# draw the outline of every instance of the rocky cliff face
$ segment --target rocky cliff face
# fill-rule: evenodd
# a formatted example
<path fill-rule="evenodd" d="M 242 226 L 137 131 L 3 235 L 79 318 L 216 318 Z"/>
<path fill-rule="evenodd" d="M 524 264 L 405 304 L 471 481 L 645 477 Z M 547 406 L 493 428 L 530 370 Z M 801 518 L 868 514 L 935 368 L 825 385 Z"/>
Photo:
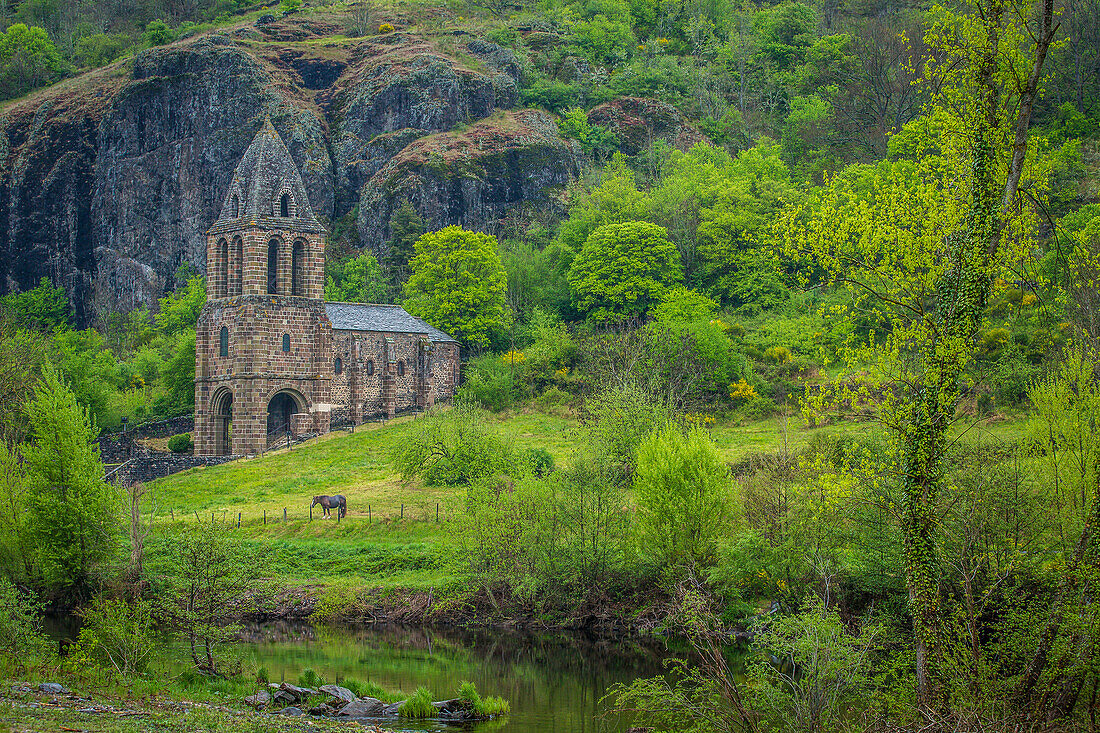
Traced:
<path fill-rule="evenodd" d="M 488 229 L 515 204 L 545 200 L 577 173 L 576 155 L 545 113 L 516 109 L 520 68 L 509 51 L 478 39 L 460 38 L 443 50 L 427 39 L 400 33 L 332 46 L 272 39 L 263 28 L 243 28 L 145 51 L 131 60 L 70 80 L 0 110 L 0 293 L 32 286 L 44 275 L 66 288 L 81 324 L 108 313 L 151 303 L 174 285 L 174 275 L 182 264 L 205 270 L 204 232 L 216 217 L 233 169 L 266 115 L 271 117 L 301 170 L 314 210 L 322 217 L 342 216 L 357 206 L 362 242 L 376 251 L 384 250 L 390 212 L 407 197 L 434 227 L 453 223 Z M 310 28 L 296 30 L 283 22 L 276 30 L 282 38 L 309 37 Z"/>

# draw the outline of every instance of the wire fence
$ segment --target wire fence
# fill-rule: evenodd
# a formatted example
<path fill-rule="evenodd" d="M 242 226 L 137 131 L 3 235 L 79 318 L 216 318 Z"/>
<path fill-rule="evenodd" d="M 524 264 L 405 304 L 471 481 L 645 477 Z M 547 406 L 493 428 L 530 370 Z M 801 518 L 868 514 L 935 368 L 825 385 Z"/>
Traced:
<path fill-rule="evenodd" d="M 334 525 L 341 525 L 348 522 L 364 524 L 425 523 L 443 524 L 452 521 L 455 517 L 454 507 L 448 502 L 440 500 L 378 505 L 368 503 L 342 513 L 334 507 L 327 512 L 319 505 L 303 509 L 299 506 L 270 509 L 249 509 L 225 508 L 213 510 L 177 510 L 173 508 L 157 512 L 157 518 L 162 520 L 207 522 L 214 526 L 230 527 L 234 529 L 264 527 L 277 528 L 281 526 L 306 524 L 314 522 L 330 522 Z"/>

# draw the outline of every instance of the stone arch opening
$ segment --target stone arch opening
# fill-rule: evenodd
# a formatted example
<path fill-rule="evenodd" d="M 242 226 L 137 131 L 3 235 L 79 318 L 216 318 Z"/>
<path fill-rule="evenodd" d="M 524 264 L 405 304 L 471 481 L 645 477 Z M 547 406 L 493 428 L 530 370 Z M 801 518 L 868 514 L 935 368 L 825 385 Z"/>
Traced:
<path fill-rule="evenodd" d="M 239 218 L 240 212 L 239 197 L 234 193 L 231 198 L 230 203 L 229 210 L 231 218 Z"/>
<path fill-rule="evenodd" d="M 229 335 L 227 326 L 221 326 L 219 333 L 219 357 L 228 357 L 229 353 Z"/>
<path fill-rule="evenodd" d="M 278 290 L 278 270 L 279 248 L 280 243 L 277 238 L 273 238 L 268 242 L 267 265 L 267 294 L 277 294 Z"/>
<path fill-rule="evenodd" d="M 300 296 L 304 294 L 304 289 L 302 281 L 303 277 L 303 270 L 305 255 L 305 245 L 303 241 L 299 240 L 294 242 L 292 249 L 291 266 L 291 294 L 295 296 Z"/>
<path fill-rule="evenodd" d="M 233 396 L 231 391 L 226 388 L 214 395 L 211 404 L 211 409 L 214 437 L 214 455 L 230 455 L 232 447 L 232 434 Z"/>
<path fill-rule="evenodd" d="M 291 215 L 291 198 L 289 192 L 285 192 L 280 196 L 279 203 L 279 213 L 281 218 L 289 218 Z"/>
<path fill-rule="evenodd" d="M 291 431 L 293 415 L 306 411 L 306 403 L 304 398 L 294 390 L 285 389 L 275 393 L 268 402 L 268 408 L 267 431 L 269 438 L 275 438 L 286 434 Z"/>
<path fill-rule="evenodd" d="M 230 290 L 230 296 L 242 295 L 243 289 L 244 261 L 243 241 L 242 238 L 238 236 L 233 239 L 231 247 L 233 255 L 232 272 L 232 278 Z"/>

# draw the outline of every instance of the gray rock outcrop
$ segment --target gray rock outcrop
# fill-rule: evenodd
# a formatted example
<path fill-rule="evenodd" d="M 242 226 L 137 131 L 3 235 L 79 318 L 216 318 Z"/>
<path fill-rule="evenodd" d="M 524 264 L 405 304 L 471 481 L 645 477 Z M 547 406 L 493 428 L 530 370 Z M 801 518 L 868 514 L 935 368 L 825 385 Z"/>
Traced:
<path fill-rule="evenodd" d="M 0 110 L 0 294 L 35 286 L 44 275 L 66 290 L 80 326 L 106 314 L 152 304 L 173 287 L 181 264 L 205 271 L 205 230 L 215 221 L 236 164 L 266 117 L 271 119 L 301 172 L 313 209 L 322 220 L 343 216 L 358 206 L 360 241 L 378 253 L 385 252 L 391 213 L 408 197 L 432 227 L 454 224 L 490 230 L 514 205 L 554 201 L 550 191 L 575 177 L 578 165 L 573 145 L 561 139 L 551 116 L 534 110 L 517 110 L 520 67 L 512 52 L 480 39 L 462 39 L 450 53 L 415 35 L 399 33 L 316 48 L 279 41 L 317 33 L 308 19 L 286 18 L 267 43 L 257 44 L 235 27 L 152 49 L 20 99 Z"/>

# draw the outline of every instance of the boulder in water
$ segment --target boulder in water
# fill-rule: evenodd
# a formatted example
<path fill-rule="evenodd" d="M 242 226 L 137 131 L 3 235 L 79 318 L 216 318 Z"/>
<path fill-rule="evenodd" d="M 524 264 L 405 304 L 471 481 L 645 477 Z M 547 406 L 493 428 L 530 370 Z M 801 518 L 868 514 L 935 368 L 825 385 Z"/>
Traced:
<path fill-rule="evenodd" d="M 319 687 L 319 691 L 327 694 L 337 699 L 347 703 L 352 703 L 358 700 L 357 696 L 348 689 L 337 685 L 323 685 Z"/>
<path fill-rule="evenodd" d="M 337 713 L 337 717 L 378 717 L 384 715 L 387 706 L 379 700 L 375 698 L 365 697 L 346 704 Z"/>

